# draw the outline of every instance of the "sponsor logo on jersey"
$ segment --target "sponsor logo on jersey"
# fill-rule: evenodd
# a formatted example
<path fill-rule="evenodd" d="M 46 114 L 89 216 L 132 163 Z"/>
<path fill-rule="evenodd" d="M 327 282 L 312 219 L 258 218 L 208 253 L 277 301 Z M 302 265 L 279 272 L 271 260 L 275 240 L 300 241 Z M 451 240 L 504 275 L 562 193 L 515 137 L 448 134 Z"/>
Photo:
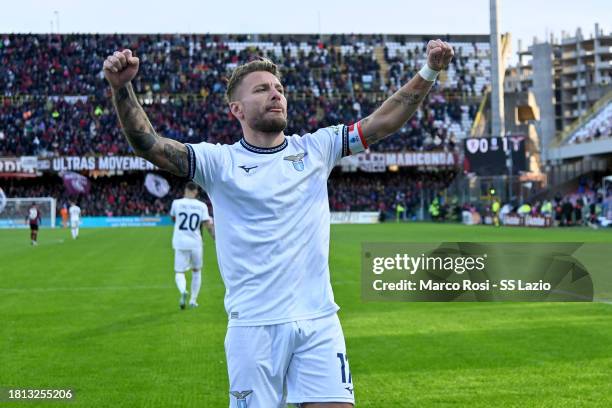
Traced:
<path fill-rule="evenodd" d="M 307 154 L 306 152 L 302 152 L 295 155 L 292 155 L 284 157 L 284 160 L 291 161 L 295 169 L 300 172 L 304 170 L 304 164 L 303 159 Z"/>
<path fill-rule="evenodd" d="M 259 166 L 253 166 L 249 167 L 244 165 L 242 165 L 238 167 L 242 169 L 248 174 L 249 174 L 251 170 L 252 170 L 258 167 Z"/>
<path fill-rule="evenodd" d="M 246 398 L 249 395 L 254 391 L 250 390 L 247 390 L 245 391 L 230 391 L 230 394 L 236 398 L 236 407 L 239 408 L 248 408 Z"/>

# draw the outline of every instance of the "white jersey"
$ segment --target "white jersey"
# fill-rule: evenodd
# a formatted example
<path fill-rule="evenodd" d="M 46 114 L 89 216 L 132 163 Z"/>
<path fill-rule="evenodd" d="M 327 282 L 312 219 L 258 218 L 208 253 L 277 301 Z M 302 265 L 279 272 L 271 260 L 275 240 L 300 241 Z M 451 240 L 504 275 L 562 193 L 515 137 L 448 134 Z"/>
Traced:
<path fill-rule="evenodd" d="M 80 207 L 76 206 L 77 205 L 73 205 L 69 207 L 70 222 L 78 222 L 80 219 L 81 211 Z"/>
<path fill-rule="evenodd" d="M 28 211 L 28 218 L 30 222 L 32 222 L 36 221 L 39 217 L 39 213 L 37 209 L 33 207 L 30 207 Z"/>
<path fill-rule="evenodd" d="M 318 130 L 313 134 L 287 136 L 281 145 L 273 148 L 261 148 L 250 145 L 243 139 L 232 145 L 201 143 L 187 146 L 190 160 L 190 177 L 207 191 L 215 209 L 216 246 L 220 271 L 226 288 L 225 306 L 230 326 L 268 325 L 326 316 L 337 311 L 330 282 L 328 261 L 330 225 L 327 185 L 327 179 L 335 164 L 345 155 L 363 150 L 365 142 L 354 127 L 340 125 Z"/>
<path fill-rule="evenodd" d="M 209 220 L 210 218 L 206 204 L 196 199 L 188 198 L 182 198 L 173 201 L 171 206 L 170 215 L 175 218 L 174 230 L 172 244 L 174 249 L 185 250 L 202 248 L 202 239 L 200 227 L 201 223 Z"/>

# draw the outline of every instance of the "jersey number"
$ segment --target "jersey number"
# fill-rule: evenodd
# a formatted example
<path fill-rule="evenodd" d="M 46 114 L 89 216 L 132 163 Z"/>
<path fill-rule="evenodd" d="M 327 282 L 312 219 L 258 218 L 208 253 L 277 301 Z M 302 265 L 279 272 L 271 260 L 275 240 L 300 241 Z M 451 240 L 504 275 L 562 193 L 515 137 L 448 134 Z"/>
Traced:
<path fill-rule="evenodd" d="M 342 383 L 348 383 L 348 384 L 352 383 L 352 379 L 350 371 L 350 368 L 347 367 L 348 363 L 348 358 L 345 354 L 341 353 L 337 353 L 337 356 L 340 361 L 340 369 L 342 381 Z"/>
<path fill-rule="evenodd" d="M 200 219 L 199 215 L 194 213 L 190 215 L 183 212 L 178 214 L 180 219 L 179 230 L 184 230 L 184 231 L 188 230 L 195 231 L 198 227 L 200 223 Z M 189 221 L 187 226 L 187 220 Z"/>

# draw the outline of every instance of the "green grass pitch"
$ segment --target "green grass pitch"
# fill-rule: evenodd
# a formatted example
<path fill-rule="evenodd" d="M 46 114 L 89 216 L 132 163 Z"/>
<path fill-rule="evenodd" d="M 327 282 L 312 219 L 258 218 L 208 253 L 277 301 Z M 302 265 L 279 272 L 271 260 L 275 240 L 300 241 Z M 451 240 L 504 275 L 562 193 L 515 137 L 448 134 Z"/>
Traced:
<path fill-rule="evenodd" d="M 204 276 L 199 310 L 178 310 L 178 293 L 174 284 L 170 228 L 124 228 L 116 229 L 82 229 L 80 239 L 72 241 L 69 230 L 40 230 L 39 247 L 30 247 L 28 230 L 0 230 L 0 387 L 31 388 L 72 388 L 76 398 L 68 407 L 228 407 L 228 385 L 223 344 L 227 321 L 222 302 L 224 292 L 211 239 L 206 237 Z M 333 226 L 330 256 L 331 276 L 345 334 L 358 407 L 612 407 L 612 304 L 586 303 L 363 303 L 360 298 L 360 242 L 365 241 L 567 241 L 612 242 L 612 232 L 581 229 L 538 230 L 422 224 L 388 224 L 364 226 Z M 59 406 L 63 403 L 37 402 L 10 406 Z"/>

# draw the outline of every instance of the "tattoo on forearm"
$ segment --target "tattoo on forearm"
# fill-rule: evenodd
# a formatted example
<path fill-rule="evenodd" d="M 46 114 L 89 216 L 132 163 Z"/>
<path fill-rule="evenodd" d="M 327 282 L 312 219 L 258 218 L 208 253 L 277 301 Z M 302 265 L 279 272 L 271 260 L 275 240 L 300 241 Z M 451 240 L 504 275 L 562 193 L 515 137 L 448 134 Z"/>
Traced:
<path fill-rule="evenodd" d="M 131 85 L 127 84 L 126 86 L 118 90 L 113 93 L 113 102 L 127 139 L 132 146 L 137 152 L 145 154 L 152 149 L 158 138 L 145 113 L 138 101 Z"/>
<path fill-rule="evenodd" d="M 384 138 L 388 135 L 382 131 L 376 131 L 374 132 L 366 135 L 366 140 L 368 144 L 369 145 L 375 143 Z M 369 122 L 370 122 L 370 117 L 365 118 L 361 120 L 362 127 L 367 127 Z"/>
<path fill-rule="evenodd" d="M 178 174 L 187 175 L 189 170 L 188 162 L 186 153 L 175 147 L 170 144 L 164 144 L 163 153 L 166 159 L 172 164 L 176 167 L 176 173 Z"/>
<path fill-rule="evenodd" d="M 129 98 L 129 93 L 127 87 L 122 87 L 124 88 L 119 89 L 114 96 L 115 97 L 115 101 L 119 102 L 123 102 L 125 100 Z"/>
<path fill-rule="evenodd" d="M 362 126 L 366 130 L 366 141 L 370 144 L 375 143 L 380 140 L 397 131 L 413 115 L 427 95 L 431 88 L 433 83 L 424 80 L 417 76 L 401 88 L 390 97 L 369 117 L 362 120 Z"/>
<path fill-rule="evenodd" d="M 424 97 L 426 93 L 413 92 L 406 90 L 401 89 L 393 95 L 389 100 L 391 102 L 395 104 L 401 105 L 406 108 L 413 108 L 419 105 Z"/>
<path fill-rule="evenodd" d="M 189 171 L 188 156 L 186 150 L 184 152 L 179 148 L 180 144 L 158 136 L 143 109 L 140 105 L 130 83 L 129 82 L 126 86 L 113 92 L 113 102 L 123 129 L 123 131 L 128 141 L 138 155 L 150 161 L 158 166 L 179 176 L 187 176 Z"/>
<path fill-rule="evenodd" d="M 150 133 L 137 130 L 126 130 L 126 134 L 128 135 L 128 139 L 133 147 L 136 151 L 145 152 L 150 151 L 157 141 L 157 137 L 154 133 Z"/>

